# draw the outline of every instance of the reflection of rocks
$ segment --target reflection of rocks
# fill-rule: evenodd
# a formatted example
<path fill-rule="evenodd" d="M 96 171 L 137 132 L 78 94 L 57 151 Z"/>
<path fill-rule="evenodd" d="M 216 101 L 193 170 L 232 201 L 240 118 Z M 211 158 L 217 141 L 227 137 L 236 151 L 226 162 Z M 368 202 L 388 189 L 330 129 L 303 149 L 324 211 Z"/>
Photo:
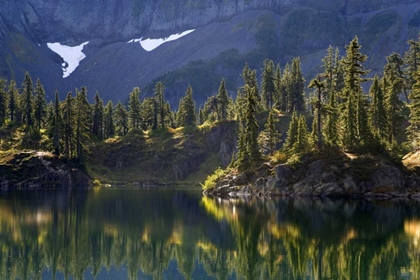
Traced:
<path fill-rule="evenodd" d="M 420 189 L 420 178 L 415 174 L 408 174 L 389 162 L 372 159 L 367 160 L 363 158 L 358 163 L 348 159 L 340 158 L 341 161 L 324 159 L 320 159 L 307 163 L 302 164 L 299 168 L 294 169 L 286 164 L 281 164 L 270 169 L 267 166 L 267 174 L 271 171 L 275 176 L 263 176 L 253 180 L 253 176 L 248 174 L 242 173 L 236 176 L 228 176 L 223 179 L 223 186 L 219 185 L 214 189 L 206 192 L 220 196 L 256 195 L 261 196 L 303 196 L 326 197 L 372 197 L 385 199 L 395 197 L 412 197 L 417 196 Z M 260 167 L 258 174 L 263 173 Z M 239 176 L 242 180 L 236 180 Z"/>

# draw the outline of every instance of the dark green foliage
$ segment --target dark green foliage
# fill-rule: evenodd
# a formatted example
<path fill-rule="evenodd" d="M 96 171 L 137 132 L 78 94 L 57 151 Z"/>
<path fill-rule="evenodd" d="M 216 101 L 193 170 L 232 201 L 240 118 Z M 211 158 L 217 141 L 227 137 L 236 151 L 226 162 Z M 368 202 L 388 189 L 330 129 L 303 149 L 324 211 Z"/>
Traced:
<path fill-rule="evenodd" d="M 274 119 L 274 111 L 271 109 L 268 116 L 267 121 L 265 125 L 265 129 L 268 138 L 267 141 L 268 146 L 270 155 L 273 155 L 275 148 L 276 144 L 278 141 L 278 133 L 276 130 Z"/>
<path fill-rule="evenodd" d="M 34 125 L 33 124 L 32 112 L 33 92 L 33 85 L 32 80 L 28 72 L 26 72 L 24 80 L 22 84 L 22 91 L 23 95 L 22 104 L 23 111 L 22 120 L 23 124 L 30 126 Z"/>
<path fill-rule="evenodd" d="M 141 117 L 141 103 L 139 97 L 140 93 L 140 89 L 136 86 L 129 95 L 128 107 L 129 111 L 130 121 L 131 119 L 131 124 L 130 128 L 133 129 L 140 129 L 142 120 Z"/>
<path fill-rule="evenodd" d="M 193 94 L 192 87 L 188 86 L 187 90 L 184 97 L 180 100 L 179 107 L 177 115 L 177 122 L 178 126 L 192 126 L 196 125 L 196 109 L 195 102 L 193 98 Z"/>
<path fill-rule="evenodd" d="M 322 102 L 322 91 L 325 87 L 323 82 L 321 82 L 320 78 L 316 79 L 313 79 L 310 83 L 308 87 L 311 88 L 316 88 L 317 93 L 316 106 L 316 125 L 317 145 L 320 150 L 322 146 L 322 141 L 321 122 Z"/>
<path fill-rule="evenodd" d="M 274 103 L 276 89 L 275 88 L 275 75 L 274 62 L 271 60 L 266 60 L 268 59 L 264 60 L 264 66 L 262 71 L 261 86 L 261 90 L 263 106 L 266 108 L 272 108 Z"/>
<path fill-rule="evenodd" d="M 53 132 L 53 153 L 58 156 L 60 153 L 60 140 L 62 125 L 62 119 L 61 112 L 60 108 L 59 95 L 58 91 L 55 92 L 55 97 L 53 114 L 52 118 L 51 129 Z"/>
<path fill-rule="evenodd" d="M 68 158 L 73 157 L 74 147 L 74 142 L 75 136 L 74 138 L 75 116 L 75 110 L 74 99 L 71 92 L 69 92 L 63 104 L 62 112 L 63 112 L 64 138 L 64 154 L 66 158 Z M 58 114 L 55 116 L 58 117 Z"/>
<path fill-rule="evenodd" d="M 370 100 L 371 100 L 369 108 L 369 121 L 373 135 L 378 139 L 385 140 L 388 127 L 387 116 L 387 112 L 384 105 L 384 93 L 380 85 L 379 78 L 375 75 L 372 85 L 369 92 L 370 96 Z"/>
<path fill-rule="evenodd" d="M 107 139 L 113 136 L 114 136 L 115 132 L 114 117 L 114 110 L 113 106 L 112 101 L 108 101 L 107 106 L 106 104 L 104 112 L 103 129 L 103 133 L 104 139 Z"/>
<path fill-rule="evenodd" d="M 104 111 L 104 107 L 102 99 L 100 97 L 98 92 L 96 92 L 95 95 L 94 99 L 93 112 L 92 133 L 101 140 L 103 137 L 103 131 Z"/>
<path fill-rule="evenodd" d="M 6 119 L 7 113 L 7 94 L 5 88 L 6 80 L 2 79 L 0 79 L 0 128 L 4 124 Z"/>
<path fill-rule="evenodd" d="M 225 120 L 227 119 L 228 111 L 228 107 L 230 102 L 224 79 L 223 78 L 220 84 L 217 96 L 216 96 L 218 104 L 219 104 L 218 115 L 218 120 L 221 121 Z"/>
<path fill-rule="evenodd" d="M 125 136 L 128 132 L 129 128 L 129 116 L 127 111 L 124 105 L 120 102 L 118 102 L 115 109 L 115 128 L 117 135 L 121 136 Z"/>
<path fill-rule="evenodd" d="M 8 105 L 9 115 L 11 123 L 15 123 L 14 122 L 19 120 L 18 115 L 19 117 L 18 111 L 19 113 L 18 102 L 18 92 L 16 86 L 16 84 L 14 80 L 11 80 L 9 85 L 8 94 Z"/>
<path fill-rule="evenodd" d="M 308 129 L 305 116 L 301 115 L 299 118 L 298 122 L 297 133 L 296 141 L 293 145 L 292 149 L 295 153 L 299 153 L 306 152 L 307 151 L 309 146 Z"/>
<path fill-rule="evenodd" d="M 419 146 L 420 140 L 420 70 L 414 73 L 415 84 L 414 84 L 411 92 L 409 96 L 410 100 L 411 100 L 411 104 L 409 104 L 410 111 L 409 122 L 410 124 L 407 130 L 408 132 L 408 137 L 411 143 L 416 150 Z"/>
<path fill-rule="evenodd" d="M 87 91 L 85 87 L 82 87 L 80 91 L 76 91 L 76 96 L 75 105 L 76 113 L 75 117 L 76 119 L 76 130 L 75 134 L 76 138 L 76 157 L 75 157 L 78 162 L 83 163 L 84 161 L 84 155 L 86 147 L 85 146 L 89 138 L 89 134 L 92 120 L 91 119 L 91 108 L 88 102 L 87 97 Z"/>
<path fill-rule="evenodd" d="M 159 117 L 158 124 L 161 128 L 164 128 L 165 126 L 166 112 L 165 108 L 164 91 L 164 86 L 162 82 L 158 82 L 155 86 L 155 91 L 154 93 L 157 104 L 156 103 L 157 109 L 157 113 Z"/>
<path fill-rule="evenodd" d="M 293 148 L 295 144 L 297 141 L 298 136 L 299 118 L 296 111 L 293 111 L 292 117 L 289 126 L 287 133 L 287 138 L 283 147 L 286 152 L 292 154 L 294 153 Z"/>
<path fill-rule="evenodd" d="M 406 83 L 406 87 L 410 89 L 411 89 L 415 82 L 414 75 L 415 72 L 419 69 L 420 63 L 420 33 L 418 41 L 412 40 L 407 41 L 409 45 L 409 49 L 404 58 L 406 66 L 405 73 L 405 74 L 407 78 Z"/>
<path fill-rule="evenodd" d="M 34 115 L 35 127 L 39 130 L 41 129 L 44 119 L 46 115 L 46 106 L 45 91 L 39 79 L 37 79 L 36 84 L 35 92 L 34 111 Z"/>

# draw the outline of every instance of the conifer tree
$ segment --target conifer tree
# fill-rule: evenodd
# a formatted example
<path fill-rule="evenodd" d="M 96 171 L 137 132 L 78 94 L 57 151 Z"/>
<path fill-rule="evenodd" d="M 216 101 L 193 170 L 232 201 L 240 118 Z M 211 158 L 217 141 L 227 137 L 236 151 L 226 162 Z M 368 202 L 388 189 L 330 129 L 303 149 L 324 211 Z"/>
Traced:
<path fill-rule="evenodd" d="M 282 83 L 282 77 L 281 72 L 280 65 L 278 64 L 275 71 L 274 80 L 275 93 L 273 98 L 275 103 L 275 107 L 279 110 L 283 110 L 284 100 L 283 101 L 282 88 L 283 90 Z"/>
<path fill-rule="evenodd" d="M 323 82 L 321 82 L 320 77 L 317 79 L 313 79 L 310 83 L 308 87 L 311 88 L 316 88 L 317 90 L 316 111 L 316 119 L 317 129 L 316 127 L 317 133 L 316 131 L 317 139 L 317 145 L 319 150 L 322 146 L 322 141 L 321 122 L 322 102 L 322 91 L 324 87 L 325 87 Z"/>
<path fill-rule="evenodd" d="M 303 77 L 303 73 L 301 68 L 300 59 L 299 57 L 292 59 L 291 70 L 292 82 L 291 89 L 292 87 L 291 98 L 291 108 L 293 108 L 296 110 L 301 111 L 305 111 L 305 104 L 304 95 L 305 81 Z"/>
<path fill-rule="evenodd" d="M 262 70 L 261 89 L 262 99 L 263 105 L 265 108 L 269 108 L 269 109 L 273 107 L 275 92 L 275 73 L 274 64 L 272 60 L 270 60 L 266 59 L 265 61 L 264 59 L 264 66 Z"/>
<path fill-rule="evenodd" d="M 43 121 L 46 115 L 46 107 L 47 105 L 45 97 L 45 91 L 41 83 L 40 79 L 37 79 L 36 84 L 35 92 L 34 113 L 35 127 L 39 130 L 41 129 Z"/>
<path fill-rule="evenodd" d="M 371 102 L 369 108 L 369 121 L 373 135 L 378 139 L 386 139 L 386 134 L 388 126 L 387 119 L 387 114 L 386 110 L 384 106 L 384 93 L 380 85 L 379 79 L 377 75 L 375 75 L 372 85 L 369 90 L 370 98 Z"/>
<path fill-rule="evenodd" d="M 298 134 L 299 118 L 297 114 L 297 111 L 293 111 L 291 119 L 287 133 L 287 137 L 285 143 L 283 147 L 286 152 L 293 153 L 293 148 L 295 144 L 297 141 Z"/>
<path fill-rule="evenodd" d="M 75 111 L 74 99 L 72 96 L 72 92 L 69 92 L 63 104 L 63 114 L 64 136 L 63 134 L 64 140 L 64 154 L 66 158 L 70 158 L 73 157 L 74 145 L 73 143 L 74 139 L 74 131 Z"/>
<path fill-rule="evenodd" d="M 32 80 L 28 72 L 26 72 L 24 80 L 22 84 L 23 104 L 22 102 L 23 107 L 23 111 L 22 120 L 23 124 L 30 126 L 34 125 L 33 124 L 32 112 L 33 92 L 33 85 Z"/>
<path fill-rule="evenodd" d="M 346 147 L 354 147 L 358 146 L 364 142 L 368 136 L 363 134 L 366 130 L 367 124 L 366 124 L 365 100 L 362 91 L 361 83 L 365 81 L 363 77 L 369 72 L 365 70 L 364 71 L 362 63 L 366 61 L 367 57 L 359 52 L 361 47 L 356 36 L 346 48 L 346 55 L 341 62 L 343 66 L 345 81 L 345 86 L 342 92 L 343 105 L 341 118 L 342 120 L 342 129 L 341 133 L 342 139 L 342 144 Z"/>
<path fill-rule="evenodd" d="M 129 116 L 127 111 L 124 105 L 120 102 L 118 102 L 115 109 L 115 119 L 116 133 L 121 136 L 125 136 L 128 132 L 129 128 Z"/>
<path fill-rule="evenodd" d="M 141 127 L 141 104 L 139 95 L 141 90 L 137 87 L 135 87 L 129 95 L 128 107 L 129 109 L 129 114 L 131 121 L 131 128 L 136 129 L 142 128 Z"/>
<path fill-rule="evenodd" d="M 76 91 L 76 98 L 75 102 L 76 114 L 76 130 L 75 134 L 76 138 L 76 158 L 80 163 L 84 163 L 84 155 L 85 147 L 86 143 L 89 138 L 89 134 L 91 126 L 91 116 L 92 114 L 90 105 L 87 99 L 87 91 L 85 87 L 82 87 L 80 91 Z"/>
<path fill-rule="evenodd" d="M 14 80 L 12 79 L 10 82 L 8 90 L 8 107 L 11 124 L 12 122 L 13 124 L 16 120 L 17 122 L 17 116 L 16 116 L 19 109 L 18 107 L 18 103 L 17 99 L 18 93 L 16 88 L 16 84 Z"/>
<path fill-rule="evenodd" d="M 104 112 L 104 107 L 102 99 L 100 97 L 98 92 L 95 93 L 93 111 L 92 133 L 94 135 L 101 139 L 103 138 L 103 132 Z"/>
<path fill-rule="evenodd" d="M 275 146 L 278 140 L 278 134 L 276 131 L 274 119 L 274 113 L 273 109 L 271 109 L 268 116 L 267 121 L 265 125 L 265 129 L 267 133 L 268 139 L 269 140 L 267 142 L 270 154 L 272 156 L 275 149 Z"/>
<path fill-rule="evenodd" d="M 408 134 L 408 138 L 411 142 L 413 148 L 418 149 L 420 142 L 420 70 L 418 70 L 412 74 L 415 81 L 412 90 L 409 95 L 411 102 L 408 106 L 410 110 L 409 121 L 409 125 L 407 129 Z"/>
<path fill-rule="evenodd" d="M 404 61 L 406 65 L 406 69 L 404 71 L 407 78 L 406 82 L 408 90 L 409 89 L 411 89 L 415 82 L 414 73 L 419 69 L 420 63 L 420 35 L 419 33 L 419 38 L 417 41 L 413 40 L 409 40 L 408 43 L 410 47 L 409 48 L 408 52 L 405 54 Z"/>
<path fill-rule="evenodd" d="M 218 116 L 218 120 L 221 121 L 226 120 L 227 118 L 227 114 L 229 103 L 229 98 L 224 79 L 223 78 L 220 84 L 217 96 L 216 96 L 218 104 L 219 104 Z"/>
<path fill-rule="evenodd" d="M 156 91 L 154 93 L 157 104 L 157 109 L 159 117 L 159 119 L 158 123 L 162 129 L 163 128 L 165 127 L 165 116 L 166 116 L 164 96 L 164 86 L 162 82 L 160 82 L 156 83 L 154 90 Z"/>
<path fill-rule="evenodd" d="M 104 138 L 107 139 L 113 136 L 115 132 L 114 117 L 114 111 L 112 101 L 108 101 L 107 105 L 105 106 L 104 113 Z"/>
<path fill-rule="evenodd" d="M 6 80 L 2 79 L 0 79 L 0 128 L 5 123 L 7 112 L 7 97 L 5 87 Z"/>
<path fill-rule="evenodd" d="M 188 86 L 184 97 L 180 100 L 178 112 L 177 117 L 177 122 L 179 126 L 194 126 L 196 123 L 196 109 L 195 102 L 193 98 L 193 91 L 191 86 Z"/>
<path fill-rule="evenodd" d="M 61 112 L 60 108 L 59 95 L 58 91 L 55 92 L 55 97 L 53 115 L 52 125 L 53 137 L 53 154 L 57 155 L 57 157 L 60 153 L 60 136 L 62 123 Z"/>
<path fill-rule="evenodd" d="M 327 112 L 328 112 L 325 118 L 325 124 L 324 128 L 325 140 L 330 146 L 337 146 L 339 141 L 338 130 L 338 122 L 339 116 L 337 98 L 337 94 L 334 89 L 330 92 L 327 108 Z"/>
<path fill-rule="evenodd" d="M 308 135 L 308 130 L 306 122 L 306 118 L 302 114 L 299 118 L 298 122 L 297 133 L 296 142 L 294 143 L 292 148 L 293 152 L 298 154 L 303 152 L 307 150 L 309 142 Z"/>

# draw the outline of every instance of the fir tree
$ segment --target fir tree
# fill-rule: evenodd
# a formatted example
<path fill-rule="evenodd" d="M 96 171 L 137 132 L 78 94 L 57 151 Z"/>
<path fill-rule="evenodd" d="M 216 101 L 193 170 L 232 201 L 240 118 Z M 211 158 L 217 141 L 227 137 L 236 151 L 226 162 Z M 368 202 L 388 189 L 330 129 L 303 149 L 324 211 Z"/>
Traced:
<path fill-rule="evenodd" d="M 317 129 L 316 127 L 317 133 L 316 131 L 317 137 L 317 145 L 319 150 L 322 146 L 322 141 L 321 122 L 322 102 L 322 91 L 324 87 L 325 87 L 323 82 L 321 82 L 320 78 L 316 79 L 313 79 L 310 83 L 308 87 L 311 88 L 316 88 L 317 90 L 316 111 L 316 119 Z"/>
<path fill-rule="evenodd" d="M 227 119 L 227 114 L 229 102 L 229 98 L 224 79 L 222 79 L 222 80 L 219 87 L 218 93 L 216 97 L 217 98 L 217 102 L 219 105 L 218 116 L 218 120 L 221 121 L 222 121 Z"/>
<path fill-rule="evenodd" d="M 154 90 L 156 91 L 154 93 L 157 104 L 157 109 L 159 117 L 159 119 L 158 123 L 162 129 L 163 128 L 165 127 L 165 116 L 166 112 L 165 110 L 164 91 L 164 86 L 162 82 L 161 82 L 156 83 Z"/>
<path fill-rule="evenodd" d="M 39 79 L 37 79 L 36 83 L 35 96 L 34 109 L 34 113 L 35 127 L 39 130 L 40 130 L 44 119 L 46 114 L 46 105 L 47 105 L 45 97 L 45 91 Z"/>
<path fill-rule="evenodd" d="M 387 120 L 387 114 L 386 110 L 384 106 L 384 94 L 381 88 L 378 76 L 375 75 L 372 85 L 369 90 L 370 98 L 371 102 L 369 108 L 369 121 L 373 135 L 379 139 L 385 139 L 386 134 L 388 125 Z"/>
<path fill-rule="evenodd" d="M 299 57 L 292 59 L 291 71 L 292 79 L 291 107 L 299 111 L 305 111 L 304 91 L 305 85 L 305 80 L 304 80 Z"/>
<path fill-rule="evenodd" d="M 72 92 L 69 92 L 64 102 L 63 107 L 63 115 L 64 121 L 63 119 L 64 131 L 64 154 L 66 158 L 70 158 L 73 157 L 73 150 L 74 144 L 73 146 L 74 136 L 74 118 L 75 120 L 74 111 L 74 99 L 72 96 Z"/>
<path fill-rule="evenodd" d="M 22 121 L 24 125 L 25 124 L 29 126 L 33 125 L 32 111 L 33 93 L 33 85 L 32 80 L 28 72 L 26 72 L 24 80 L 22 84 L 23 101 L 22 105 L 23 111 Z"/>
<path fill-rule="evenodd" d="M 129 95 L 128 107 L 129 109 L 129 114 L 131 121 L 131 128 L 136 129 L 142 128 L 141 127 L 141 104 L 139 96 L 140 94 L 140 89 L 136 86 Z"/>
<path fill-rule="evenodd" d="M 325 124 L 324 128 L 325 140 L 330 146 L 337 146 L 339 141 L 338 130 L 338 122 L 339 116 L 337 100 L 337 95 L 334 89 L 330 92 L 327 108 L 327 114 L 325 118 Z"/>
<path fill-rule="evenodd" d="M 12 79 L 10 82 L 8 92 L 8 107 L 10 119 L 11 123 L 15 123 L 13 122 L 17 121 L 17 116 L 16 116 L 19 109 L 18 106 L 17 99 L 18 93 L 16 88 L 16 84 L 14 80 Z"/>
<path fill-rule="evenodd" d="M 275 88 L 274 64 L 272 60 L 270 60 L 266 59 L 265 61 L 264 59 L 264 68 L 262 69 L 261 90 L 263 105 L 266 108 L 272 108 L 274 102 Z"/>
<path fill-rule="evenodd" d="M 275 149 L 275 146 L 278 140 L 278 134 L 276 131 L 274 119 L 274 111 L 271 109 L 268 116 L 267 121 L 265 125 L 265 129 L 268 137 L 268 141 L 267 142 L 270 154 L 272 156 Z"/>
<path fill-rule="evenodd" d="M 297 114 L 297 111 L 293 111 L 291 119 L 287 133 L 287 137 L 285 143 L 283 147 L 285 151 L 289 153 L 293 153 L 293 148 L 295 144 L 297 141 L 298 134 L 299 118 Z"/>
<path fill-rule="evenodd" d="M 95 95 L 94 100 L 93 113 L 92 134 L 96 136 L 100 139 L 104 138 L 103 137 L 103 132 L 104 112 L 104 107 L 102 99 L 100 97 L 98 92 L 96 92 Z"/>
<path fill-rule="evenodd" d="M 179 126 L 194 126 L 196 123 L 196 111 L 195 102 L 193 98 L 193 92 L 191 86 L 188 86 L 187 90 L 184 97 L 180 100 L 178 112 L 177 117 L 177 122 Z"/>
<path fill-rule="evenodd" d="M 2 79 L 0 79 L 0 127 L 5 123 L 7 112 L 7 96 L 6 92 L 5 87 L 6 80 Z"/>
<path fill-rule="evenodd" d="M 107 105 L 105 106 L 104 113 L 104 137 L 105 139 L 109 138 L 113 136 L 115 132 L 114 117 L 114 111 L 112 101 L 108 101 Z"/>
<path fill-rule="evenodd" d="M 125 136 L 128 132 L 129 128 L 129 116 L 127 111 L 124 105 L 120 102 L 118 102 L 115 109 L 115 119 L 116 133 L 121 136 Z"/>
<path fill-rule="evenodd" d="M 89 138 L 89 134 L 91 122 L 91 108 L 88 102 L 87 97 L 87 91 L 85 87 L 82 87 L 80 91 L 77 91 L 76 96 L 75 104 L 76 112 L 76 128 L 75 126 L 76 132 L 75 131 L 76 139 L 76 158 L 80 163 L 84 163 L 84 157 L 85 147 L 86 143 Z"/>
<path fill-rule="evenodd" d="M 60 153 L 60 135 L 62 123 L 61 112 L 60 108 L 59 95 L 58 91 L 55 92 L 55 97 L 53 115 L 52 127 L 53 135 L 53 152 L 57 157 Z"/>
<path fill-rule="evenodd" d="M 409 95 L 411 102 L 409 105 L 410 112 L 409 119 L 409 125 L 407 129 L 408 134 L 408 138 L 411 142 L 412 145 L 415 149 L 419 148 L 420 138 L 420 70 L 418 70 L 412 74 L 415 81 L 412 90 Z"/>
<path fill-rule="evenodd" d="M 283 89 L 282 82 L 282 78 L 281 71 L 279 63 L 276 68 L 274 80 L 275 92 L 274 98 L 275 106 L 278 110 L 284 110 L 284 103 L 282 91 Z"/>
<path fill-rule="evenodd" d="M 413 40 L 409 40 L 408 43 L 410 47 L 409 46 L 409 51 L 405 54 L 404 61 L 406 65 L 406 69 L 404 70 L 405 74 L 407 77 L 407 81 L 406 81 L 408 90 L 409 89 L 411 89 L 415 82 L 416 82 L 414 76 L 415 72 L 419 69 L 420 63 L 420 33 L 418 41 Z"/>
<path fill-rule="evenodd" d="M 294 143 L 292 148 L 293 152 L 297 154 L 302 153 L 306 151 L 309 145 L 308 136 L 308 130 L 306 122 L 306 118 L 302 115 L 301 115 L 298 120 L 297 133 L 296 142 Z"/>

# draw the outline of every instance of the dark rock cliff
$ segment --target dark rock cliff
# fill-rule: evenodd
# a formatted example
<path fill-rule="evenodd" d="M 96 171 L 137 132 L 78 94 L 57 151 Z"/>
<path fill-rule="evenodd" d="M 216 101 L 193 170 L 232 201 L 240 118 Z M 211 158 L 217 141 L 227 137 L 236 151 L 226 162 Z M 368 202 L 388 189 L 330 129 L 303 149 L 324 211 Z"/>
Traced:
<path fill-rule="evenodd" d="M 40 0 L 4 0 L 0 12 L 0 77 L 13 78 L 20 83 L 26 70 L 43 81 L 49 98 L 53 98 L 54 90 L 58 89 L 63 97 L 76 87 L 87 86 L 91 97 L 97 89 L 105 100 L 125 100 L 134 85 L 146 89 L 144 94 L 151 94 L 152 87 L 146 87 L 157 78 L 165 81 L 168 98 L 175 108 L 188 83 L 194 82 L 198 90 L 195 97 L 200 104 L 217 89 L 218 83 L 222 77 L 227 77 L 230 92 L 235 94 L 239 81 L 239 72 L 247 60 L 253 68 L 261 68 L 262 58 L 269 57 L 283 65 L 294 56 L 301 56 L 305 73 L 309 76 L 314 75 L 329 44 L 342 47 L 355 35 L 360 36 L 364 52 L 369 55 L 368 67 L 379 71 L 385 62 L 384 57 L 395 51 L 403 53 L 407 49 L 406 40 L 418 37 L 419 25 L 416 21 L 420 8 L 417 0 L 326 0 L 307 1 L 303 0 L 237 0 L 233 1 L 207 0 L 190 1 L 148 0 L 64 0 L 60 1 Z M 47 48 L 46 43 L 57 42 L 71 46 L 78 45 L 87 41 L 91 42 L 82 50 L 87 56 L 73 74 L 63 80 L 61 66 L 64 60 Z M 171 43 L 165 44 L 151 52 L 146 52 L 137 44 L 125 44 L 133 38 L 161 38 L 189 29 L 197 29 L 192 34 Z M 210 71 L 212 78 L 210 86 L 205 83 L 203 76 L 185 74 L 187 70 L 181 70 L 191 62 L 196 66 L 192 72 Z M 222 55 L 231 50 L 237 50 L 234 63 Z"/>

